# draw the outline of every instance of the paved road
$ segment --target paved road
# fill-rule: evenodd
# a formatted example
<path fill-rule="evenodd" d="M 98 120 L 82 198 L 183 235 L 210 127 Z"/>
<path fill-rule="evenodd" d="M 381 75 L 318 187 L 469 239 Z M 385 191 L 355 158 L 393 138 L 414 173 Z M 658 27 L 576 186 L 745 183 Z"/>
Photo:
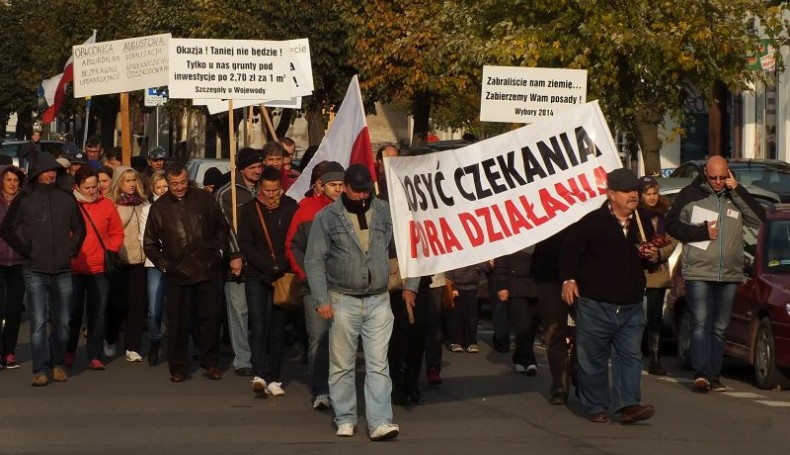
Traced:
<path fill-rule="evenodd" d="M 643 376 L 644 401 L 655 404 L 658 410 L 653 420 L 634 426 L 588 423 L 574 398 L 567 407 L 548 405 L 549 378 L 542 350 L 539 376 L 530 378 L 511 371 L 508 354 L 495 353 L 484 343 L 480 354 L 445 353 L 444 384 L 438 388 L 424 387 L 424 405 L 395 409 L 396 422 L 402 426 L 398 440 L 372 444 L 362 432 L 351 438 L 335 438 L 330 413 L 311 411 L 304 367 L 299 361 L 299 353 L 292 349 L 285 370 L 285 397 L 254 399 L 247 379 L 228 374 L 220 381 L 210 381 L 197 370 L 190 381 L 171 385 L 165 364 L 150 368 L 146 363 L 130 364 L 116 357 L 104 372 L 87 371 L 83 346 L 78 353 L 78 360 L 67 383 L 52 384 L 43 388 L 31 388 L 29 352 L 24 337 L 19 352 L 23 369 L 0 371 L 0 453 L 151 454 L 235 454 L 239 453 L 294 454 L 432 453 L 457 455 L 486 453 L 507 454 L 527 451 L 546 454 L 786 454 L 790 393 L 757 390 L 750 382 L 749 369 L 729 362 L 723 377 L 731 392 L 703 395 L 688 391 L 688 372 L 679 371 L 673 358 L 665 361 L 672 371 L 670 380 Z"/>

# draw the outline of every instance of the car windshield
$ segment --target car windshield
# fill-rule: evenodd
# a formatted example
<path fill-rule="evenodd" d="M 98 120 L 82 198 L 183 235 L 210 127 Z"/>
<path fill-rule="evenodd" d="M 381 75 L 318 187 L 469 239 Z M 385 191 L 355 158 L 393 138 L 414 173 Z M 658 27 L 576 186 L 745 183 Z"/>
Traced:
<path fill-rule="evenodd" d="M 767 229 L 765 254 L 766 266 L 769 273 L 790 273 L 790 220 L 775 220 L 770 222 Z"/>
<path fill-rule="evenodd" d="M 745 184 L 757 186 L 778 193 L 785 193 L 790 192 L 790 167 L 784 166 L 764 166 L 758 165 L 748 166 L 733 165 L 732 168 L 737 174 L 739 181 Z"/>

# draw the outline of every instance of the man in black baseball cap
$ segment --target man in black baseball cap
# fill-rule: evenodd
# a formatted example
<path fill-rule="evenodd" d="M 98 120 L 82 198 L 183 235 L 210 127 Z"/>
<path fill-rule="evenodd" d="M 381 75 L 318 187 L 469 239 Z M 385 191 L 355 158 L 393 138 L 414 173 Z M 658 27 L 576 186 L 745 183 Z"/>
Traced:
<path fill-rule="evenodd" d="M 365 166 L 361 164 L 351 164 L 346 170 L 344 176 L 344 183 L 354 191 L 358 193 L 371 192 L 374 188 L 374 184 L 369 169 Z"/>

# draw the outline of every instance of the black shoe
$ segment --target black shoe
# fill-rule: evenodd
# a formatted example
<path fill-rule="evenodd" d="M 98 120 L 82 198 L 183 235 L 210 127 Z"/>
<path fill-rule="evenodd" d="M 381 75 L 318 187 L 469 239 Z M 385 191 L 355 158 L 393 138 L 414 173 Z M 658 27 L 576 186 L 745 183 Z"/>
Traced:
<path fill-rule="evenodd" d="M 553 391 L 550 400 L 550 404 L 555 405 L 563 405 L 567 404 L 568 395 L 565 391 Z"/>
<path fill-rule="evenodd" d="M 154 366 L 158 364 L 161 344 L 161 341 L 157 340 L 158 341 L 151 341 L 148 354 L 147 353 L 148 362 L 149 366 Z"/>
<path fill-rule="evenodd" d="M 659 357 L 651 357 L 648 368 L 648 373 L 651 375 L 664 376 L 668 375 L 667 371 L 662 367 Z"/>
<path fill-rule="evenodd" d="M 714 392 L 723 392 L 727 391 L 727 387 L 721 383 L 721 381 L 717 378 L 715 379 L 711 379 L 710 382 L 710 390 Z"/>
<path fill-rule="evenodd" d="M 422 402 L 421 397 L 421 393 L 416 383 L 406 387 L 406 394 L 411 404 L 419 404 Z"/>
<path fill-rule="evenodd" d="M 254 372 L 253 372 L 252 368 L 247 367 L 243 367 L 241 368 L 235 369 L 234 373 L 238 376 L 246 377 L 250 377 L 254 376 Z"/>

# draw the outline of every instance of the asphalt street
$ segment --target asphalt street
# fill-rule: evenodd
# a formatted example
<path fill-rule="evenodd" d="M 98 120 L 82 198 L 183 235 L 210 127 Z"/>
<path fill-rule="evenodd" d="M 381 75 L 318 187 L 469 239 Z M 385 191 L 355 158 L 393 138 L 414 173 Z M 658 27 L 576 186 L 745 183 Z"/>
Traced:
<path fill-rule="evenodd" d="M 620 425 L 614 415 L 608 424 L 588 423 L 577 400 L 572 397 L 567 407 L 548 404 L 549 376 L 542 349 L 538 349 L 540 369 L 536 378 L 512 372 L 509 355 L 495 352 L 484 341 L 479 354 L 444 352 L 443 385 L 431 389 L 423 382 L 424 404 L 395 408 L 395 420 L 402 429 L 398 440 L 371 443 L 365 434 L 360 375 L 360 422 L 356 436 L 341 439 L 334 435 L 331 412 L 311 410 L 306 369 L 296 348 L 289 348 L 284 377 L 285 397 L 255 399 L 248 378 L 236 377 L 229 368 L 230 358 L 223 358 L 224 378 L 219 381 L 208 380 L 196 366 L 191 379 L 181 384 L 171 384 L 165 363 L 152 368 L 145 363 L 129 363 L 120 357 L 112 360 L 105 371 L 89 371 L 82 345 L 68 381 L 41 388 L 32 388 L 27 330 L 24 326 L 18 355 L 22 369 L 0 371 L 0 454 L 237 454 L 241 453 L 290 454 L 445 453 L 453 455 L 530 452 L 548 454 L 786 454 L 790 408 L 790 393 L 783 391 L 765 391 L 754 388 L 749 367 L 728 361 L 722 378 L 729 392 L 703 395 L 689 391 L 690 372 L 679 370 L 673 357 L 664 360 L 672 375 L 666 379 L 643 375 L 643 402 L 655 404 L 658 413 L 652 420 L 631 426 Z M 481 341 L 491 338 L 482 327 Z"/>

